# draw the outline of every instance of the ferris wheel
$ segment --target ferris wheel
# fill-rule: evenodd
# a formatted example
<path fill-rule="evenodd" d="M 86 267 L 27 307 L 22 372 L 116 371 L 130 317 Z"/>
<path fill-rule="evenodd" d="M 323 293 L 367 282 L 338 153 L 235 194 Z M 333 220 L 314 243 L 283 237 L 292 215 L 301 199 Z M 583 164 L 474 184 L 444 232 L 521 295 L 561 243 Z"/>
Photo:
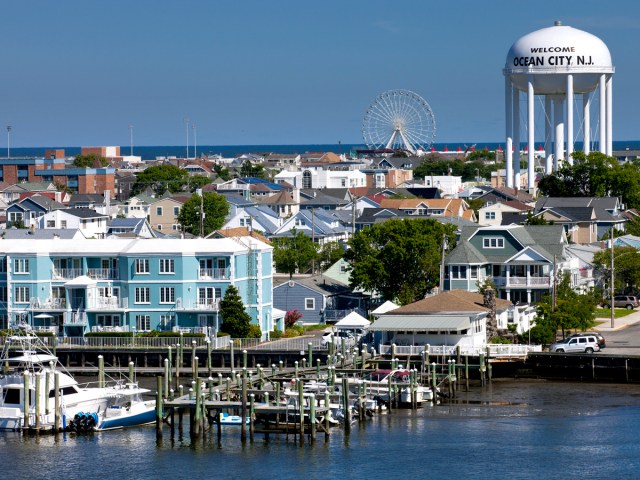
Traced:
<path fill-rule="evenodd" d="M 414 92 L 403 90 L 390 90 L 379 95 L 368 108 L 364 116 L 362 124 L 362 133 L 365 144 L 371 149 L 400 149 L 415 154 L 420 150 L 425 151 L 432 146 L 435 136 L 435 117 L 431 108 L 425 100 Z"/>

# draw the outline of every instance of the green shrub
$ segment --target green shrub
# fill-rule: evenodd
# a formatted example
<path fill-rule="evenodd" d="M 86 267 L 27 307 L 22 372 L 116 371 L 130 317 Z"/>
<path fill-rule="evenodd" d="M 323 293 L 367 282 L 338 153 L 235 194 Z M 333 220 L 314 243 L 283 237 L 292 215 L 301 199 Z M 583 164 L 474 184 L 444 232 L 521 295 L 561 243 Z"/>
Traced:
<path fill-rule="evenodd" d="M 249 327 L 248 337 L 246 338 L 261 338 L 262 336 L 262 332 L 260 326 L 255 324 L 251 324 Z"/>
<path fill-rule="evenodd" d="M 283 332 L 280 330 L 276 328 L 270 333 L 270 338 L 273 339 L 278 339 L 282 337 L 283 336 Z"/>
<path fill-rule="evenodd" d="M 226 332 L 218 331 L 216 335 L 218 337 L 225 337 L 230 336 L 230 334 Z"/>
<path fill-rule="evenodd" d="M 300 336 L 304 333 L 300 331 L 302 329 L 297 328 L 293 327 L 295 328 L 290 328 L 286 329 L 284 333 L 282 334 L 282 338 L 292 338 Z"/>

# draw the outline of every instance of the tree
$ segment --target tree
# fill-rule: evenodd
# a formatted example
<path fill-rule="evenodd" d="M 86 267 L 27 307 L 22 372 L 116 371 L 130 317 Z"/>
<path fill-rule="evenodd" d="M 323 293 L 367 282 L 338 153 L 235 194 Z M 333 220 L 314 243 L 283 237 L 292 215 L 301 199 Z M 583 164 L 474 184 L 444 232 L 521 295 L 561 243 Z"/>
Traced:
<path fill-rule="evenodd" d="M 184 231 L 196 235 L 200 235 L 201 223 L 200 216 L 202 203 L 204 214 L 204 218 L 202 222 L 203 237 L 214 231 L 221 228 L 229 211 L 229 204 L 224 196 L 213 192 L 204 192 L 202 197 L 196 193 L 181 207 L 178 217 L 178 221 L 182 226 Z"/>
<path fill-rule="evenodd" d="M 189 174 L 186 170 L 173 165 L 168 164 L 149 167 L 137 174 L 137 178 L 132 188 L 131 196 L 135 196 L 144 191 L 146 188 L 151 187 L 157 196 L 164 194 L 167 190 L 172 193 L 176 193 L 183 191 L 188 182 Z"/>
<path fill-rule="evenodd" d="M 215 164 L 213 168 L 215 173 L 216 173 L 221 180 L 226 181 L 230 180 L 231 179 L 231 175 L 228 169 L 218 164 Z"/>
<path fill-rule="evenodd" d="M 415 178 L 422 178 L 433 175 L 448 175 L 461 176 L 463 181 L 470 181 L 475 180 L 479 176 L 483 178 L 490 178 L 491 172 L 503 167 L 503 164 L 494 164 L 486 165 L 483 161 L 479 160 L 466 161 L 460 158 L 452 159 L 444 159 L 436 157 L 427 156 L 418 167 L 415 168 L 413 172 Z"/>
<path fill-rule="evenodd" d="M 109 165 L 109 161 L 104 157 L 92 153 L 85 155 L 76 155 L 73 162 L 73 166 L 79 168 L 95 168 L 106 167 Z"/>
<path fill-rule="evenodd" d="M 571 287 L 569 272 L 565 272 L 556 288 L 555 309 L 552 296 L 546 296 L 536 306 L 536 326 L 540 325 L 537 333 L 546 332 L 553 338 L 547 338 L 544 343 L 549 343 L 555 340 L 555 332 L 561 330 L 564 338 L 565 331 L 572 329 L 585 330 L 593 326 L 596 303 L 594 296 L 590 294 L 581 294 L 574 291 Z"/>
<path fill-rule="evenodd" d="M 306 271 L 310 269 L 313 261 L 317 258 L 317 247 L 308 236 L 301 231 L 297 231 L 294 227 L 291 231 L 292 236 L 277 238 L 273 240 L 274 250 L 273 256 L 277 271 L 285 273 L 289 273 L 291 279 L 293 273 Z"/>
<path fill-rule="evenodd" d="M 220 313 L 223 319 L 221 331 L 228 333 L 233 338 L 248 338 L 251 331 L 251 317 L 245 310 L 242 300 L 236 287 L 231 284 L 227 289 L 223 298 L 220 302 Z"/>
<path fill-rule="evenodd" d="M 438 284 L 442 254 L 442 243 L 446 236 L 451 247 L 455 246 L 456 226 L 449 224 L 445 225 L 433 219 L 393 219 L 357 232 L 349 241 L 349 247 L 345 252 L 344 258 L 349 262 L 351 273 L 350 287 L 370 291 L 379 291 L 385 299 L 399 302 L 404 305 L 423 298 L 427 292 Z"/>
<path fill-rule="evenodd" d="M 527 217 L 524 223 L 522 224 L 527 225 L 544 225 L 553 224 L 553 222 L 548 222 L 544 219 L 542 215 L 536 216 L 533 215 L 531 211 L 527 211 Z"/>
<path fill-rule="evenodd" d="M 289 328 L 294 326 L 298 320 L 299 320 L 304 316 L 296 309 L 294 309 L 294 310 L 286 312 L 284 322 L 285 320 L 285 328 Z"/>
<path fill-rule="evenodd" d="M 637 285 L 640 285 L 640 254 L 638 250 L 633 247 L 616 247 L 614 250 L 614 268 L 616 287 L 625 291 L 634 290 Z M 607 249 L 594 254 L 593 263 L 595 267 L 595 274 L 603 279 L 607 289 L 610 291 L 611 253 L 611 249 Z"/>
<path fill-rule="evenodd" d="M 576 151 L 572 155 L 574 162 L 572 166 L 566 161 L 558 171 L 546 176 L 540 181 L 538 186 L 542 195 L 557 197 L 603 197 L 608 196 L 621 198 L 622 202 L 629 208 L 634 207 L 640 207 L 640 166 L 634 163 L 626 163 L 622 166 L 615 157 L 611 157 L 599 152 L 591 152 L 587 155 L 580 151 Z"/>
<path fill-rule="evenodd" d="M 324 271 L 343 257 L 344 253 L 344 249 L 342 245 L 338 242 L 325 242 L 322 246 L 318 255 L 318 261 L 320 270 Z"/>
<path fill-rule="evenodd" d="M 266 172 L 263 166 L 258 164 L 254 165 L 250 160 L 246 160 L 241 166 L 240 175 L 242 177 L 249 177 L 266 178 Z"/>
<path fill-rule="evenodd" d="M 202 175 L 191 175 L 188 180 L 188 187 L 190 192 L 193 193 L 197 190 L 212 182 L 209 177 Z"/>

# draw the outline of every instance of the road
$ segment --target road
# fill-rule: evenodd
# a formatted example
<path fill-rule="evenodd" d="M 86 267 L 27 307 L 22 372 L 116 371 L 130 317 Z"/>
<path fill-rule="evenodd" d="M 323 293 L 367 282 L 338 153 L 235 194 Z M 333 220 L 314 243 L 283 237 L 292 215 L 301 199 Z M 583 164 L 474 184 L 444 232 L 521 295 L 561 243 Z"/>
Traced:
<path fill-rule="evenodd" d="M 640 309 L 629 315 L 615 319 L 615 328 L 610 328 L 610 322 L 606 321 L 598 326 L 594 330 L 600 331 L 605 338 L 607 347 L 602 352 L 606 354 L 633 355 L 640 355 Z"/>

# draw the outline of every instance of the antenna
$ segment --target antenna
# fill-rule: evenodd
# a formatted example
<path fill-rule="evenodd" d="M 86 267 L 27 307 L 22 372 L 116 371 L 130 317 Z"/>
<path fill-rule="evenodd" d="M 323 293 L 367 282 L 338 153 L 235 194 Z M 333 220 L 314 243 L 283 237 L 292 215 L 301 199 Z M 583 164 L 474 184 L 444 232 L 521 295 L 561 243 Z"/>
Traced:
<path fill-rule="evenodd" d="M 10 135 L 12 130 L 12 126 L 11 125 L 7 125 L 6 127 L 7 131 L 7 157 L 9 160 L 10 156 Z"/>

